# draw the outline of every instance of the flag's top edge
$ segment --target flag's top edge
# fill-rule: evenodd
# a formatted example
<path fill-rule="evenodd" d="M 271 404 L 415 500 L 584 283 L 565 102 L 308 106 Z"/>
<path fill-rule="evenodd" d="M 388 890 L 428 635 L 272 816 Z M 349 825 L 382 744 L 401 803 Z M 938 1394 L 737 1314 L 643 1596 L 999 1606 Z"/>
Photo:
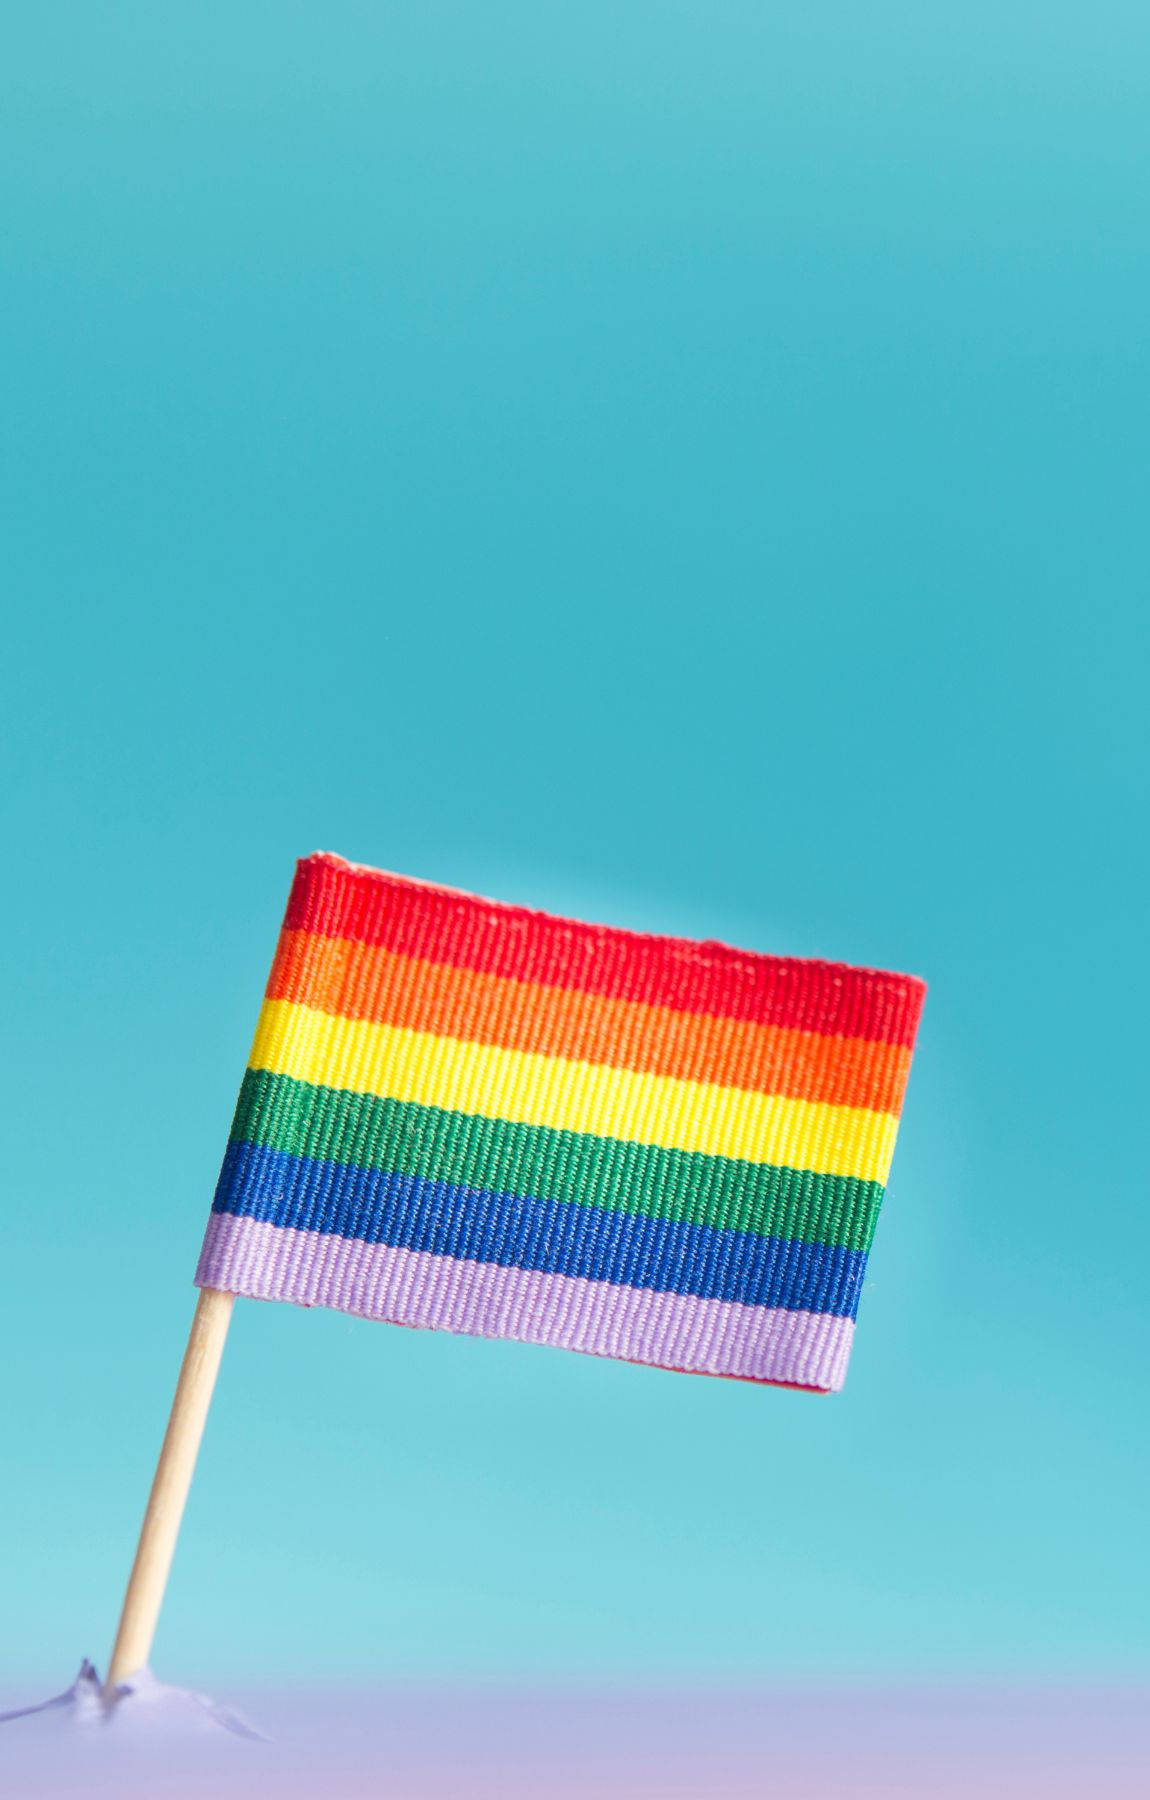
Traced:
<path fill-rule="evenodd" d="M 779 1019 L 817 1031 L 913 1044 L 926 989 L 921 978 L 892 971 L 818 959 L 780 956 L 733 947 L 715 940 L 698 940 L 591 923 L 486 897 L 430 881 L 353 862 L 322 850 L 300 860 L 285 925 L 370 942 L 391 942 L 396 927 L 384 896 L 404 896 L 421 918 L 412 943 L 391 945 L 434 957 L 434 941 L 445 938 L 449 948 L 441 960 L 470 965 L 477 954 L 482 966 L 519 976 L 518 962 L 531 945 L 533 977 L 572 987 L 655 1000 L 689 1009 L 754 1018 L 769 987 L 768 1012 Z M 516 949 L 493 954 L 495 941 Z"/>
<path fill-rule="evenodd" d="M 448 899 L 489 908 L 509 918 L 606 933 L 616 940 L 632 939 L 637 949 L 645 945 L 688 950 L 708 960 L 783 964 L 852 976 L 866 976 L 903 984 L 925 996 L 928 987 L 924 978 L 912 974 L 825 959 L 783 956 L 732 946 L 719 940 L 687 938 L 592 922 L 500 900 L 419 877 L 357 863 L 330 851 L 316 851 L 298 861 L 300 871 L 318 865 L 369 880 L 419 888 Z"/>

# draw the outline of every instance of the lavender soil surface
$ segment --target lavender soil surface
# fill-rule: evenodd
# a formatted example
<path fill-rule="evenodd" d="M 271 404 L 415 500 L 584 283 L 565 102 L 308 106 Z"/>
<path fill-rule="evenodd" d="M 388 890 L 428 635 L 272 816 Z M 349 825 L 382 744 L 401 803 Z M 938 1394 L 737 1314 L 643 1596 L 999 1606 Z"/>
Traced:
<path fill-rule="evenodd" d="M 51 1796 L 191 1796 L 329 1796 L 333 1800 L 438 1800 L 593 1797 L 605 1800 L 661 1800 L 693 1795 L 722 1800 L 864 1800 L 979 1799 L 1143 1800 L 1150 1791 L 1150 1694 L 1137 1690 L 951 1691 L 576 1692 L 238 1687 L 211 1699 L 147 1679 L 107 1717 L 89 1678 L 58 1704 L 0 1724 L 0 1792 L 14 1800 Z M 30 1706 L 43 1697 L 6 1680 L 0 1709 Z"/>

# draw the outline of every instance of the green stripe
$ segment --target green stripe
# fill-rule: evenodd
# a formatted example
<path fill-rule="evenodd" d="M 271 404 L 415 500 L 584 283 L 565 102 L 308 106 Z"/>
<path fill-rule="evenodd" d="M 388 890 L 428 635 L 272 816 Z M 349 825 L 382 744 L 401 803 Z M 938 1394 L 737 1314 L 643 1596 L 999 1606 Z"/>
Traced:
<path fill-rule="evenodd" d="M 253 1069 L 244 1076 L 232 1138 L 295 1155 L 522 1196 L 595 1206 L 603 1209 L 865 1251 L 869 1250 L 883 1190 L 882 1184 L 507 1122 L 309 1084 Z"/>

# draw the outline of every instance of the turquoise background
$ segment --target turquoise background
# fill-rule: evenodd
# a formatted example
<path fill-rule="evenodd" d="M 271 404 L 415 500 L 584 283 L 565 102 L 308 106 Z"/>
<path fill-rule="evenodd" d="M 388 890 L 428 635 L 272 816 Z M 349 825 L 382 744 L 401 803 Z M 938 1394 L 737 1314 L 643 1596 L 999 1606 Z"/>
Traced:
<path fill-rule="evenodd" d="M 192 1306 L 191 1274 L 294 858 L 314 848 L 587 917 L 910 970 L 932 987 L 846 1393 L 828 1401 L 247 1303 L 239 1307 L 156 1652 L 169 1680 L 281 1676 L 617 1680 L 1135 1679 L 1150 1667 L 1147 1565 L 1146 736 L 1150 22 L 1138 5 L 554 4 L 41 4 L 9 12 L 0 53 L 5 281 L 3 340 L 5 1009 L 1 1344 L 5 1397 L 0 1667 L 64 1679 L 83 1652 L 105 1659 Z"/>

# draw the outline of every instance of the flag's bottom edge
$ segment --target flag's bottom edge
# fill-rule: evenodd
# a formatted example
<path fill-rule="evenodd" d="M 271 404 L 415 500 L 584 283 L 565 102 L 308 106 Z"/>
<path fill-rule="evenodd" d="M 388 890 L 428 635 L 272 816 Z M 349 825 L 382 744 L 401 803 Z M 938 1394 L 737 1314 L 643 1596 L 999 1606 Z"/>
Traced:
<path fill-rule="evenodd" d="M 829 1392 L 842 1388 L 854 1331 L 851 1319 L 808 1311 L 761 1307 L 448 1257 L 283 1226 L 229 1213 L 212 1213 L 202 1250 L 195 1283 L 253 1298 L 319 1306 L 394 1324 L 537 1343 L 661 1368 Z"/>

